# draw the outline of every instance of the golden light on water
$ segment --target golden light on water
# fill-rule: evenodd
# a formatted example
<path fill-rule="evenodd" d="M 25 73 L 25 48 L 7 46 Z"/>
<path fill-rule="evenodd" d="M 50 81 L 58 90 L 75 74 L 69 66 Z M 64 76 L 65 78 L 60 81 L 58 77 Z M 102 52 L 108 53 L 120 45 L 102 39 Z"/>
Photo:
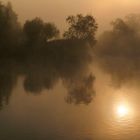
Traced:
<path fill-rule="evenodd" d="M 134 102 L 133 101 L 130 97 L 128 93 L 130 92 L 124 89 L 122 90 L 120 90 L 116 92 L 115 97 L 113 102 L 114 106 L 113 109 L 114 107 L 114 117 L 118 120 L 124 121 L 125 120 L 133 120 L 136 114 L 134 113 L 136 113 L 135 110 Z"/>
<path fill-rule="evenodd" d="M 126 101 L 123 100 L 121 101 L 116 103 L 115 105 L 114 112 L 116 114 L 113 114 L 117 117 L 117 121 L 118 119 L 121 120 L 133 120 L 134 114 L 134 109 L 132 104 L 130 103 L 132 102 L 129 102 L 125 100 Z"/>
<path fill-rule="evenodd" d="M 116 113 L 118 117 L 123 117 L 131 115 L 130 108 L 128 105 L 124 104 L 119 104 L 116 108 Z"/>

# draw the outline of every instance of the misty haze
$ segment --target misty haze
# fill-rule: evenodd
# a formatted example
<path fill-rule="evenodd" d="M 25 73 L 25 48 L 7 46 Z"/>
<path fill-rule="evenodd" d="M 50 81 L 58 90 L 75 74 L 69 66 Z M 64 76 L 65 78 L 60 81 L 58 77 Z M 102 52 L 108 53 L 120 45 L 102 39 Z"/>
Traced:
<path fill-rule="evenodd" d="M 5 0 L 0 2 L 0 140 L 140 140 L 140 113 L 139 109 L 140 105 L 140 85 L 140 13 L 140 2 L 136 0 L 90 0 L 84 1 L 80 0 L 74 1 L 57 0 L 23 1 L 13 0 L 9 1 Z"/>

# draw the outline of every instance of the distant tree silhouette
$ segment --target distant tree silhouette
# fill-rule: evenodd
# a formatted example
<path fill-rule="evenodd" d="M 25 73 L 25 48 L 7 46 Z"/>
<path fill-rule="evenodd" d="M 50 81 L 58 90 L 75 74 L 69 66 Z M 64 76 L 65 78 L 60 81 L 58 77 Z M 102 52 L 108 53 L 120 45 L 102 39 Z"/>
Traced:
<path fill-rule="evenodd" d="M 76 24 L 74 29 L 73 24 L 69 27 L 75 30 L 72 35 L 68 30 L 65 37 L 68 39 L 62 39 L 58 40 L 55 38 L 59 35 L 59 31 L 55 25 L 51 23 L 45 23 L 42 19 L 38 18 L 34 18 L 33 20 L 27 20 L 22 28 L 18 22 L 17 15 L 13 10 L 11 4 L 4 5 L 0 2 L 0 67 L 1 65 L 0 74 L 0 110 L 4 105 L 8 104 L 13 89 L 16 85 L 19 77 L 24 77 L 23 85 L 26 92 L 30 92 L 34 94 L 39 93 L 45 89 L 49 90 L 54 88 L 57 83 L 61 80 L 62 83 L 67 90 L 66 101 L 69 103 L 82 104 L 80 103 L 89 104 L 92 100 L 95 94 L 94 87 L 93 87 L 95 79 L 94 75 L 89 74 L 89 66 L 92 61 L 92 48 L 88 46 L 84 40 L 90 40 L 95 41 L 94 35 L 97 28 L 97 24 L 92 16 L 87 16 L 78 15 L 72 18 L 74 19 Z M 72 23 L 71 16 L 66 20 Z M 72 36 L 66 36 L 70 33 Z M 75 40 L 70 40 L 72 38 L 77 39 Z M 30 50 L 27 46 L 31 46 Z"/>
<path fill-rule="evenodd" d="M 118 55 L 125 56 L 134 56 L 139 55 L 140 51 L 140 46 L 139 48 L 140 40 L 140 16 L 134 15 L 133 16 L 129 16 L 124 19 L 117 18 L 116 20 L 111 23 L 112 25 L 112 29 L 104 32 L 100 37 L 98 41 L 97 47 L 96 48 L 98 55 L 102 55 L 100 56 L 106 55 L 110 55 L 114 56 Z"/>
<path fill-rule="evenodd" d="M 50 38 L 51 39 L 55 38 L 59 36 L 59 31 L 56 26 L 52 23 L 45 23 L 44 26 L 44 36 L 47 42 Z"/>
<path fill-rule="evenodd" d="M 95 32 L 97 31 L 97 27 L 98 27 L 96 22 L 94 18 L 90 15 L 82 16 L 84 15 L 79 14 L 75 16 L 68 16 L 66 20 L 69 25 L 68 32 L 67 30 L 64 34 L 64 38 L 71 39 L 79 39 L 86 40 L 90 42 L 95 43 Z"/>
<path fill-rule="evenodd" d="M 11 3 L 6 4 L 8 5 L 2 5 L 4 4 L 0 3 L 0 45 L 1 49 L 3 47 L 8 47 L 15 46 L 13 47 L 17 46 L 20 38 L 19 37 L 20 29 L 20 25 L 19 25 L 16 13 L 14 12 L 12 8 Z"/>
<path fill-rule="evenodd" d="M 36 18 L 30 21 L 27 20 L 25 24 L 24 23 L 23 32 L 24 32 L 27 43 L 31 45 L 32 43 L 36 43 L 40 38 L 43 38 L 40 36 L 44 35 L 42 34 L 43 30 L 43 22 L 40 18 Z"/>
<path fill-rule="evenodd" d="M 127 24 L 129 23 L 127 23 L 122 19 L 119 18 L 117 19 L 113 22 L 111 23 L 113 27 L 114 32 L 113 30 L 113 32 L 120 33 L 126 33 L 124 34 L 129 33 L 130 34 L 134 31 L 133 28 L 132 28 Z"/>
<path fill-rule="evenodd" d="M 40 19 L 40 18 L 36 18 L 30 21 L 29 20 L 24 24 L 23 31 L 25 35 L 26 41 L 31 45 L 42 45 L 42 43 L 46 43 L 49 39 L 52 39 L 58 36 L 59 35 L 59 31 L 54 24 L 50 23 L 44 23 L 43 20 Z"/>

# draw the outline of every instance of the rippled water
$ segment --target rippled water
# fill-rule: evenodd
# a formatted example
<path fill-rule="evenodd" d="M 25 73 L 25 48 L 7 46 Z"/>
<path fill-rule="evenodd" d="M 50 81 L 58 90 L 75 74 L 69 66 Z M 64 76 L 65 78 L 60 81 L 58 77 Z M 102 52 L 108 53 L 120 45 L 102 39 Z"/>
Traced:
<path fill-rule="evenodd" d="M 140 116 L 139 109 L 140 105 L 139 100 L 139 87 L 127 85 L 125 84 L 118 88 L 115 87 L 111 81 L 111 76 L 103 71 L 98 67 L 91 68 L 96 76 L 96 79 L 94 87 L 96 91 L 96 95 L 93 100 L 89 105 L 81 104 L 76 105 L 74 104 L 69 104 L 65 101 L 67 90 L 63 85 L 61 80 L 57 83 L 53 89 L 49 90 L 44 90 L 39 94 L 31 94 L 23 88 L 23 77 L 18 77 L 18 81 L 12 90 L 12 94 L 10 95 L 10 99 L 9 104 L 3 107 L 0 113 L 0 139 L 3 140 L 67 140 L 133 140 L 139 140 L 140 136 L 139 132 L 140 130 Z M 127 104 L 129 112 L 121 116 L 117 111 L 117 106 Z"/>

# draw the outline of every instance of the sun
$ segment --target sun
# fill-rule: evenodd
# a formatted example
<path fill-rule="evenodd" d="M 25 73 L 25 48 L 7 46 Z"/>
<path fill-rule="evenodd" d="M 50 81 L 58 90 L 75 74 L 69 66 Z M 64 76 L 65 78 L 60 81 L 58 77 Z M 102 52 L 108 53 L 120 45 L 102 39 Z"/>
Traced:
<path fill-rule="evenodd" d="M 121 104 L 117 106 L 116 110 L 117 116 L 122 117 L 128 116 L 130 112 L 130 110 L 128 106 L 124 104 Z"/>

